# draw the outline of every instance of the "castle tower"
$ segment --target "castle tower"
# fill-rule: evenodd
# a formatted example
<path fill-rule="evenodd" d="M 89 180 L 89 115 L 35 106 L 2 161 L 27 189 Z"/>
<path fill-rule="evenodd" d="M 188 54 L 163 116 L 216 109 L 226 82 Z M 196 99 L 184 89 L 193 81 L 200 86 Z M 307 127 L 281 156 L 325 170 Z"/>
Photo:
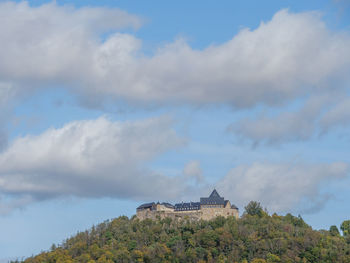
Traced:
<path fill-rule="evenodd" d="M 237 218 L 239 217 L 239 213 L 237 207 L 231 204 L 229 200 L 225 200 L 224 197 L 221 197 L 215 188 L 208 197 L 201 197 L 200 200 L 200 207 L 202 214 L 202 219 L 207 220 L 209 220 L 218 216 L 228 217 L 229 216 L 233 216 Z"/>

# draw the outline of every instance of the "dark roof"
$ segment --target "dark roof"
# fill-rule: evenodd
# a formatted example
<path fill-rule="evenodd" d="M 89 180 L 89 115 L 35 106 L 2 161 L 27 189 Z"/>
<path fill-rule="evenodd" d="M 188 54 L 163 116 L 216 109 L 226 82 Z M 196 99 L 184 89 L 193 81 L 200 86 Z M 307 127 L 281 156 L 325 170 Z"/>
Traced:
<path fill-rule="evenodd" d="M 153 202 L 151 203 L 146 203 L 141 205 L 136 209 L 145 209 L 152 208 L 154 205 L 159 204 L 164 205 L 165 207 L 174 209 L 174 206 L 172 204 L 164 202 L 161 203 L 157 202 L 158 203 Z"/>
<path fill-rule="evenodd" d="M 209 197 L 201 197 L 200 200 L 200 204 L 203 205 L 224 205 L 224 198 L 220 196 L 216 190 L 214 189 L 212 193 L 211 193 Z"/>
<path fill-rule="evenodd" d="M 199 210 L 200 208 L 200 202 L 190 202 L 188 203 L 181 203 L 175 204 L 175 209 L 176 211 L 183 210 Z"/>
<path fill-rule="evenodd" d="M 184 202 L 173 205 L 169 203 L 163 202 L 161 204 L 168 208 L 175 209 L 175 211 L 192 210 L 199 210 L 201 205 L 221 205 L 226 206 L 229 201 L 230 200 L 224 200 L 224 198 L 220 196 L 216 190 L 214 189 L 211 194 L 207 197 L 202 197 L 200 198 L 200 202 L 194 202 L 184 203 Z M 136 209 L 152 209 L 152 207 L 157 203 L 153 202 L 151 203 L 146 203 L 141 205 Z M 239 209 L 234 205 L 232 203 L 231 208 L 234 209 Z M 160 204 L 158 200 L 157 204 Z"/>
<path fill-rule="evenodd" d="M 210 195 L 209 198 L 222 198 L 220 196 L 216 190 L 215 188 Z"/>
<path fill-rule="evenodd" d="M 146 203 L 141 205 L 136 209 L 145 209 L 150 208 L 154 205 L 156 204 L 153 202 L 151 203 Z"/>
<path fill-rule="evenodd" d="M 238 211 L 238 207 L 232 204 L 231 207 L 233 209 L 237 209 Z"/>
<path fill-rule="evenodd" d="M 161 205 L 163 205 L 168 208 L 172 208 L 173 210 L 174 206 L 174 205 L 171 204 L 166 202 L 162 202 Z"/>

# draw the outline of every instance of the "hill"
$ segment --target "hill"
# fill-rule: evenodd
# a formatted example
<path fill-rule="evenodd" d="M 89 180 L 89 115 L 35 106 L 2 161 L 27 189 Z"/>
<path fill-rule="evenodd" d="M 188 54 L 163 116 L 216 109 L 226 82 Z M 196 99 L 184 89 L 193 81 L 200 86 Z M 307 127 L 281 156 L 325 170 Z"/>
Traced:
<path fill-rule="evenodd" d="M 161 220 L 148 220 L 139 221 L 136 217 L 130 218 L 123 216 L 97 225 L 68 239 L 58 246 L 53 245 L 50 251 L 25 259 L 24 263 L 61 263 L 65 262 L 70 263 L 76 262 L 83 263 L 142 262 L 252 262 L 256 263 L 263 262 L 350 262 L 350 240 L 340 235 L 336 227 L 332 227 L 330 231 L 323 230 L 315 231 L 300 218 L 288 214 L 284 216 L 275 215 L 269 216 L 266 212 L 251 215 L 247 213 L 239 219 L 218 217 L 210 221 L 204 221 L 192 222 L 188 220 L 174 221 L 169 218 Z"/>

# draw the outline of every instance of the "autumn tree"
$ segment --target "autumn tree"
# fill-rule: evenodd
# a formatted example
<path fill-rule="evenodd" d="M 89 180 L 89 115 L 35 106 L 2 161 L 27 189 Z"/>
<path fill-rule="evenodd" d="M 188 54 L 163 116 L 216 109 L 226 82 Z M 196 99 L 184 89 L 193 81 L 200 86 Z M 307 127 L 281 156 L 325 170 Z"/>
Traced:
<path fill-rule="evenodd" d="M 344 236 L 348 236 L 350 233 L 350 220 L 345 220 L 347 221 L 343 221 L 343 223 L 342 223 L 340 228 L 342 231 Z"/>
<path fill-rule="evenodd" d="M 248 205 L 246 206 L 245 207 L 245 212 L 243 213 L 253 216 L 258 215 L 256 216 L 262 217 L 264 214 L 265 213 L 260 203 L 255 201 L 250 201 Z"/>
<path fill-rule="evenodd" d="M 340 234 L 339 230 L 338 230 L 337 226 L 333 225 L 330 227 L 329 233 L 333 236 L 339 236 Z"/>

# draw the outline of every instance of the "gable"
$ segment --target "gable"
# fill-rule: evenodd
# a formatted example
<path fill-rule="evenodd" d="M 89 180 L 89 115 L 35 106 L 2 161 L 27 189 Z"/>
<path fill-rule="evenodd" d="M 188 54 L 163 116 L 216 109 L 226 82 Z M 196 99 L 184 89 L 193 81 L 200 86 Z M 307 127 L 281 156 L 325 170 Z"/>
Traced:
<path fill-rule="evenodd" d="M 216 190 L 215 188 L 210 195 L 209 198 L 222 198 L 220 196 Z"/>

